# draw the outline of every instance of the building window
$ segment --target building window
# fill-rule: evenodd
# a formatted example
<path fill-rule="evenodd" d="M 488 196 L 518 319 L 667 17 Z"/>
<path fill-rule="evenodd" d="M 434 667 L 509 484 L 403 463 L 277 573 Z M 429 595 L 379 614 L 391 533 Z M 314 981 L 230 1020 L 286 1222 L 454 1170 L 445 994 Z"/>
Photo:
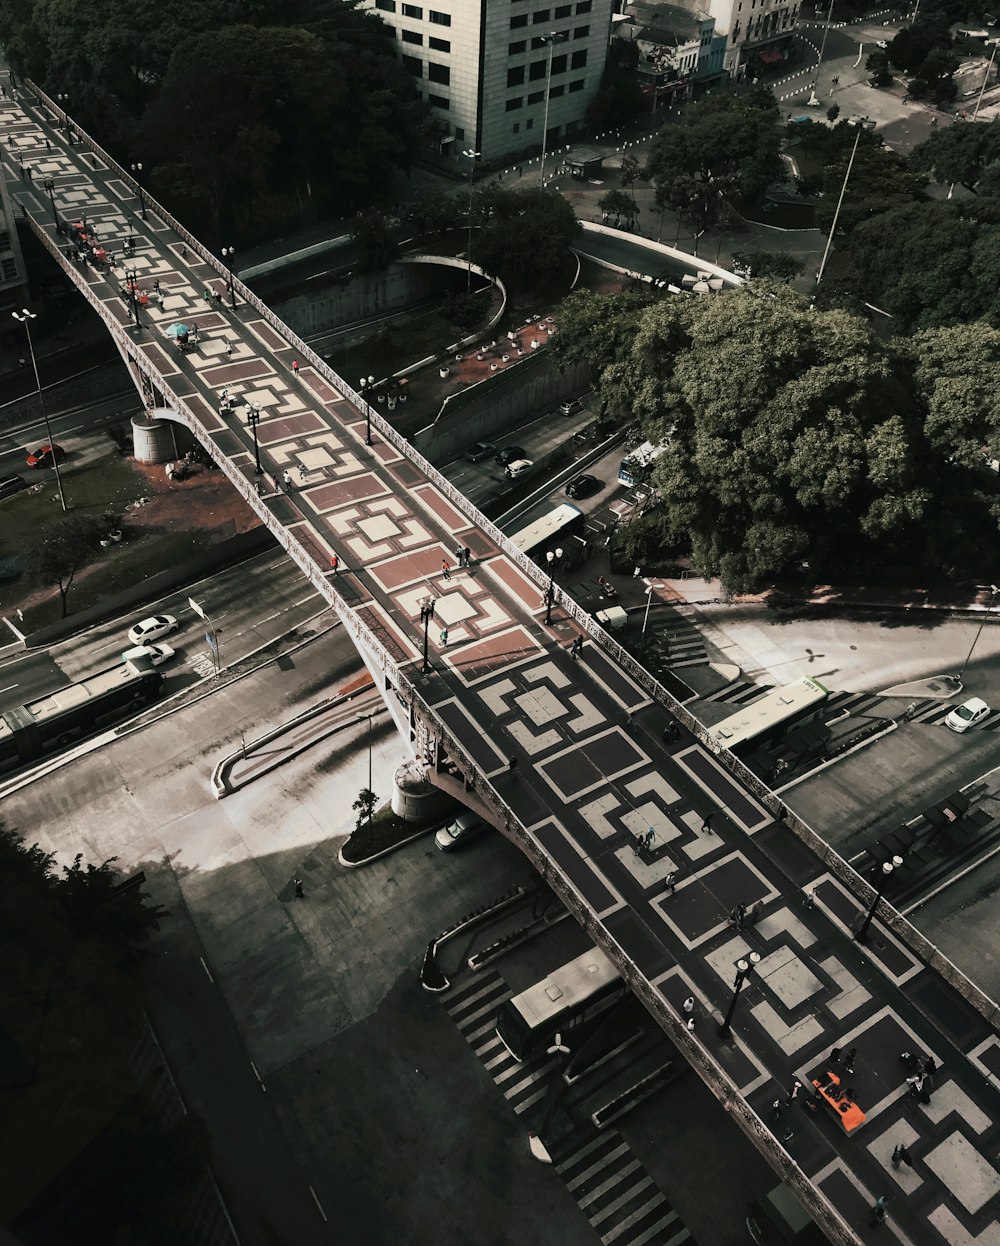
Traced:
<path fill-rule="evenodd" d="M 554 11 L 554 20 L 558 20 L 570 16 L 572 9 L 572 4 L 565 4 L 556 7 Z"/>
<path fill-rule="evenodd" d="M 519 41 L 510 43 L 508 49 L 508 56 L 515 56 L 524 53 L 526 49 L 526 41 L 521 40 Z"/>
<path fill-rule="evenodd" d="M 510 112 L 518 110 L 523 107 L 523 97 L 515 97 L 506 101 L 506 111 Z"/>
<path fill-rule="evenodd" d="M 509 28 L 513 30 L 517 28 L 526 27 L 528 23 L 528 17 L 526 13 L 510 17 Z"/>
<path fill-rule="evenodd" d="M 460 142 L 464 140 L 465 135 L 464 128 L 456 127 L 455 130 L 455 139 Z"/>
<path fill-rule="evenodd" d="M 551 72 L 553 76 L 564 73 L 567 67 L 567 55 L 554 56 L 551 63 Z"/>
<path fill-rule="evenodd" d="M 443 110 L 449 110 L 450 106 L 450 101 L 446 98 L 435 95 L 428 95 L 428 103 L 433 106 Z"/>
<path fill-rule="evenodd" d="M 449 41 L 433 36 L 429 36 L 428 40 L 428 44 L 431 49 L 447 53 L 450 53 L 451 46 Z"/>
<path fill-rule="evenodd" d="M 576 11 L 577 15 L 588 13 L 592 11 L 592 0 L 579 0 L 576 6 Z"/>
<path fill-rule="evenodd" d="M 18 277 L 16 260 L 12 258 L 4 258 L 2 261 L 2 275 L 4 280 L 10 280 Z"/>
<path fill-rule="evenodd" d="M 583 90 L 585 84 L 585 80 L 575 80 L 569 84 L 569 93 L 574 93 Z"/>
<path fill-rule="evenodd" d="M 529 80 L 534 81 L 540 80 L 545 78 L 547 70 L 547 62 L 544 60 L 539 60 L 531 63 L 529 71 Z"/>
<path fill-rule="evenodd" d="M 448 66 L 435 63 L 429 61 L 427 76 L 429 81 L 444 85 L 450 85 L 450 70 Z"/>
<path fill-rule="evenodd" d="M 590 30 L 590 25 L 584 25 L 575 28 L 573 34 L 573 39 L 589 38 Z"/>
<path fill-rule="evenodd" d="M 520 129 L 520 123 L 515 123 L 512 128 L 512 133 L 515 134 L 519 133 Z"/>
<path fill-rule="evenodd" d="M 523 84 L 525 79 L 525 67 L 522 65 L 508 69 L 507 76 L 507 87 L 513 87 Z"/>
<path fill-rule="evenodd" d="M 540 103 L 544 100 L 545 95 L 544 91 L 537 91 L 529 94 L 527 98 L 527 102 L 529 106 Z"/>
<path fill-rule="evenodd" d="M 587 50 L 583 49 L 573 52 L 571 59 L 571 68 L 576 69 L 585 67 L 587 63 Z"/>
<path fill-rule="evenodd" d="M 404 43 L 419 45 L 423 45 L 423 36 L 419 33 L 406 30 L 401 31 L 401 38 Z"/>
<path fill-rule="evenodd" d="M 448 14 L 433 10 L 429 10 L 429 20 L 432 24 L 436 24 L 444 26 L 451 26 L 451 18 Z"/>
<path fill-rule="evenodd" d="M 396 0 L 376 0 L 376 8 L 379 10 L 392 13 L 395 13 L 397 9 Z"/>
<path fill-rule="evenodd" d="M 546 9 L 537 11 L 532 16 L 532 24 L 542 24 L 551 21 L 550 10 Z"/>
<path fill-rule="evenodd" d="M 526 122 L 525 129 L 529 130 L 533 128 L 533 119 L 529 118 Z"/>
<path fill-rule="evenodd" d="M 549 93 L 551 98 L 557 98 L 563 95 L 565 89 L 563 85 L 552 86 Z"/>
<path fill-rule="evenodd" d="M 11 248 L 11 240 L 9 230 L 3 230 L 0 234 L 0 251 L 9 251 Z"/>
<path fill-rule="evenodd" d="M 420 58 L 407 55 L 402 55 L 402 62 L 405 68 L 413 75 L 418 78 L 423 78 L 423 63 Z"/>
<path fill-rule="evenodd" d="M 423 20 L 423 9 L 412 4 L 402 3 L 402 14 L 407 17 L 413 18 L 419 20 Z"/>

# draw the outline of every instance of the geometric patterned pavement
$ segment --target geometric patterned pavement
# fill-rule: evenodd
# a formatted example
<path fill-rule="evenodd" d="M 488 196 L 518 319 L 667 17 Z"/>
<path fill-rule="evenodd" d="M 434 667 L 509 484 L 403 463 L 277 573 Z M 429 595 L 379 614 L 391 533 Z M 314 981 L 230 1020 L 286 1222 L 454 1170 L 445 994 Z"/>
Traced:
<path fill-rule="evenodd" d="M 4 161 L 8 181 L 40 237 L 63 253 L 39 179 L 50 176 L 61 219 L 88 217 L 104 246 L 118 251 L 129 227 L 137 240 L 129 266 L 149 298 L 142 335 L 131 341 L 119 277 L 62 260 L 121 346 L 173 401 L 232 479 L 333 600 L 349 605 L 433 716 L 476 767 L 466 778 L 512 810 L 511 832 L 541 865 L 598 942 L 624 966 L 643 1002 L 777 1168 L 798 1184 L 837 1241 L 868 1241 L 871 1204 L 888 1194 L 888 1221 L 876 1232 L 885 1241 L 1000 1246 L 1000 1039 L 978 1011 L 876 918 L 866 947 L 850 938 L 868 904 L 845 885 L 842 867 L 829 868 L 689 734 L 672 746 L 662 738 L 670 713 L 618 664 L 611 648 L 590 641 L 577 662 L 567 652 L 584 619 L 557 605 L 545 626 L 545 589 L 500 548 L 467 505 L 376 422 L 372 446 L 365 443 L 365 421 L 349 390 L 240 285 L 238 309 L 217 305 L 227 281 L 207 253 L 155 204 L 138 220 L 128 177 L 91 144 L 66 148 L 45 102 L 28 110 L 9 98 L 0 102 L 4 151 L 25 161 L 24 175 Z M 826 1072 L 836 1073 L 864 1114 L 864 1125 L 848 1134 L 824 1100 L 810 1113 L 796 1100 L 774 1113 L 796 1079 L 833 1085 Z M 256 494 L 253 450 L 242 407 L 219 413 L 221 389 L 258 407 L 267 496 Z M 933 1058 L 939 1068 L 928 1103 L 909 1094 L 898 1052 L 909 1049 Z M 737 961 L 753 952 L 761 958 L 737 1003 L 729 1042 L 717 1027 L 732 998 Z M 429 638 L 433 672 L 421 676 L 420 604 L 429 596 L 437 603 Z M 178 319 L 199 328 L 194 352 L 182 356 L 163 331 Z M 853 1073 L 831 1067 L 830 1049 L 857 1047 Z M 894 1170 L 889 1156 L 899 1142 L 907 1143 L 915 1165 Z M 679 1005 L 690 994 L 697 1000 L 694 1033 L 685 1030 Z M 739 904 L 752 909 L 758 920 L 738 927 L 730 916 Z M 476 566 L 457 570 L 455 550 L 468 545 Z M 639 834 L 651 838 L 648 854 L 635 851 Z M 286 494 L 278 484 L 287 470 L 295 484 Z"/>
<path fill-rule="evenodd" d="M 575 1130 L 570 1140 L 553 1154 L 554 1168 L 602 1241 L 622 1246 L 682 1246 L 694 1240 L 653 1180 L 615 1128 L 598 1131 L 592 1127 Z M 517 1116 L 539 1109 L 558 1073 L 555 1062 L 547 1054 L 530 1057 L 521 1064 L 511 1056 L 496 1033 L 496 1016 L 502 1004 L 513 994 L 498 972 L 489 969 L 462 981 L 439 998 Z"/>

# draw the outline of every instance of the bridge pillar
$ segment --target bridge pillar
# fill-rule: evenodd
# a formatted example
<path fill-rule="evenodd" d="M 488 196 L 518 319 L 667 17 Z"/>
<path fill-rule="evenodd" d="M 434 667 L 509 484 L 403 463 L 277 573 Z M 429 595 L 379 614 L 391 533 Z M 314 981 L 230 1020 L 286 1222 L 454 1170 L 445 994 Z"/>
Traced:
<path fill-rule="evenodd" d="M 179 457 L 176 440 L 176 430 L 172 420 L 172 413 L 162 407 L 133 417 L 132 424 L 134 455 L 137 462 L 148 464 L 164 463 Z"/>
<path fill-rule="evenodd" d="M 453 797 L 430 781 L 426 766 L 418 759 L 410 759 L 402 764 L 395 773 L 391 806 L 394 813 L 405 821 L 417 821 L 438 815 L 445 816 L 453 806 Z"/>

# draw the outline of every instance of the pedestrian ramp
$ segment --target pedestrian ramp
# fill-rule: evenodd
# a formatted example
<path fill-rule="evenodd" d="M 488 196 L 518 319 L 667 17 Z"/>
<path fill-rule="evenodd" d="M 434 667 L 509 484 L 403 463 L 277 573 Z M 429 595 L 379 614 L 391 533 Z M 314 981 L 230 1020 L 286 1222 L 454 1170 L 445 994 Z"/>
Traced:
<path fill-rule="evenodd" d="M 602 1243 L 617 1246 L 693 1246 L 693 1238 L 657 1185 L 616 1128 L 597 1130 L 588 1124 L 561 1141 L 552 1151 L 554 1167 Z M 550 1092 L 557 1070 L 556 1064 L 548 1055 L 517 1062 L 496 1035 L 495 1020 L 500 1008 L 514 993 L 496 970 L 488 970 L 468 978 L 464 976 L 448 991 L 438 996 L 446 1010 L 518 1116 L 539 1105 Z"/>

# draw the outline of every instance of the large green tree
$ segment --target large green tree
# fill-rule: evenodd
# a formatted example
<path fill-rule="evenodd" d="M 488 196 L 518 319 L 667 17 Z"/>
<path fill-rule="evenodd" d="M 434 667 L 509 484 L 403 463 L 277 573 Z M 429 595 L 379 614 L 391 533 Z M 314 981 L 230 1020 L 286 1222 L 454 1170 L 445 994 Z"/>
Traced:
<path fill-rule="evenodd" d="M 489 218 L 473 242 L 472 258 L 489 273 L 520 284 L 546 282 L 558 275 L 569 258 L 570 248 L 581 227 L 569 202 L 555 190 L 536 188 L 515 191 L 492 186 L 483 195 L 480 201 Z"/>
<path fill-rule="evenodd" d="M 859 140 L 838 220 L 838 228 L 849 235 L 863 222 L 900 206 L 924 200 L 927 175 L 911 167 L 906 158 L 881 145 L 881 140 L 863 137 Z M 831 227 L 851 153 L 846 144 L 849 136 L 852 145 L 859 131 L 845 122 L 843 126 L 841 151 L 825 166 L 823 174 L 824 198 L 817 204 L 816 221 L 819 228 L 826 232 Z"/>
<path fill-rule="evenodd" d="M 987 124 L 954 125 L 936 129 L 910 153 L 910 163 L 916 169 L 930 172 L 938 184 L 960 184 L 973 193 L 977 193 L 985 174 L 989 173 L 988 193 L 997 184 L 996 173 L 1000 171 L 1000 119 L 995 118 Z"/>

